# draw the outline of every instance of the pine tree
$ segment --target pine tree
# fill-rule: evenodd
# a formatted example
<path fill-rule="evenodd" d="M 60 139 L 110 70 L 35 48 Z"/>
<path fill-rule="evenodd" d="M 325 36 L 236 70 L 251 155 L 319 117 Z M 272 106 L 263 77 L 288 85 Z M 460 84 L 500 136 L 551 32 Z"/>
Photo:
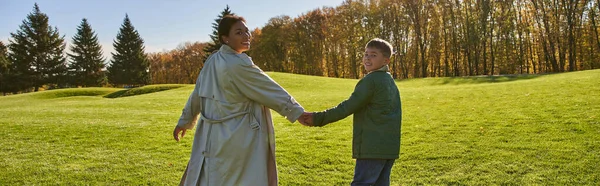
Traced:
<path fill-rule="evenodd" d="M 36 92 L 41 85 L 56 84 L 64 84 L 64 76 L 67 71 L 66 60 L 63 54 L 66 44 L 64 40 L 64 35 L 60 36 L 57 28 L 50 27 L 48 23 L 48 16 L 40 11 L 36 2 L 33 12 L 27 15 L 27 19 L 23 21 L 16 33 L 11 33 L 12 40 L 9 41 L 9 60 L 14 63 L 14 75 L 20 82 L 11 82 L 19 85 L 20 91 L 34 87 Z"/>
<path fill-rule="evenodd" d="M 1 40 L 0 42 L 0 78 L 7 73 L 9 65 L 9 62 L 7 56 L 7 48 Z"/>
<path fill-rule="evenodd" d="M 111 84 L 118 85 L 144 85 L 150 83 L 149 68 L 149 62 L 147 56 L 144 51 L 144 42 L 137 31 L 131 23 L 131 22 L 127 14 L 116 38 L 113 44 L 116 53 L 112 53 L 113 57 L 110 66 L 107 68 L 108 72 L 108 79 Z"/>
<path fill-rule="evenodd" d="M 8 49 L 6 45 L 4 45 L 4 43 L 0 41 L 0 92 L 2 92 L 4 96 L 7 93 L 15 93 L 22 89 L 19 85 L 20 80 L 18 76 L 16 76 L 13 69 L 14 65 L 8 57 Z"/>
<path fill-rule="evenodd" d="M 8 86 L 10 82 L 8 80 L 9 66 L 10 64 L 7 57 L 7 48 L 1 40 L 0 42 L 0 91 L 4 94 L 11 91 Z"/>
<path fill-rule="evenodd" d="M 232 13 L 228 5 L 226 7 L 221 13 L 215 21 L 212 25 L 213 29 L 213 33 L 210 36 L 212 42 L 209 42 L 207 48 L 206 46 L 204 50 L 205 52 L 205 56 L 203 59 L 203 61 L 207 59 L 212 53 L 220 48 L 222 43 L 221 42 L 219 38 L 218 31 L 218 25 L 222 18 L 228 15 L 234 15 L 236 14 Z"/>
<path fill-rule="evenodd" d="M 70 70 L 72 82 L 74 85 L 87 86 L 101 86 L 103 82 L 105 75 L 102 71 L 105 67 L 104 60 L 102 56 L 102 48 L 98 41 L 97 35 L 92 29 L 86 18 L 83 18 L 81 24 L 77 29 L 77 34 L 72 39 L 73 44 L 70 49 L 72 53 L 68 54 L 71 59 Z"/>

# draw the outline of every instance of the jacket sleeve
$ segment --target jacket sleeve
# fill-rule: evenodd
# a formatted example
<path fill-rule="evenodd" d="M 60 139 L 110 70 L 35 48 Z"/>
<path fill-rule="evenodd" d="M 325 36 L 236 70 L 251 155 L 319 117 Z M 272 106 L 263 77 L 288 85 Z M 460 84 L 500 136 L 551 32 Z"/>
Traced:
<path fill-rule="evenodd" d="M 192 129 L 196 125 L 198 118 L 198 116 L 201 110 L 201 100 L 198 93 L 200 85 L 199 86 L 200 82 L 197 78 L 195 87 L 193 91 L 189 97 L 187 102 L 183 110 L 178 122 L 177 126 L 187 129 Z"/>
<path fill-rule="evenodd" d="M 373 95 L 373 91 L 374 87 L 373 82 L 368 82 L 368 79 L 362 79 L 356 86 L 354 91 L 348 99 L 343 101 L 338 105 L 332 108 L 319 112 L 315 112 L 313 115 L 313 126 L 323 126 L 328 124 L 334 122 L 338 121 L 354 113 L 360 109 L 366 107 Z"/>
<path fill-rule="evenodd" d="M 243 94 L 250 99 L 275 111 L 286 118 L 289 121 L 293 123 L 299 118 L 304 111 L 304 108 L 298 103 L 295 100 L 289 93 L 266 74 L 258 67 L 251 62 L 247 62 L 245 63 L 233 64 L 230 69 L 229 74 L 232 82 L 239 90 Z"/>

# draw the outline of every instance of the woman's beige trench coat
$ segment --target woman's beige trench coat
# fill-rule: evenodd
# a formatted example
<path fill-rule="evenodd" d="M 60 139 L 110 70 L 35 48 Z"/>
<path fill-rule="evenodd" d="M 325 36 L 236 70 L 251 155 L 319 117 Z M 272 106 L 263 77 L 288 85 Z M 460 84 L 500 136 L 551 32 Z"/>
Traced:
<path fill-rule="evenodd" d="M 256 186 L 277 185 L 277 173 L 275 159 L 275 143 L 272 119 L 269 108 L 274 110 L 292 122 L 296 121 L 304 111 L 303 107 L 295 101 L 291 95 L 255 65 L 246 54 L 236 54 L 228 45 L 224 45 L 209 57 L 199 75 L 195 87 L 186 104 L 178 123 L 180 127 L 191 129 L 197 124 L 190 160 L 181 181 L 182 185 L 208 185 L 212 186 L 231 185 L 241 185 Z"/>

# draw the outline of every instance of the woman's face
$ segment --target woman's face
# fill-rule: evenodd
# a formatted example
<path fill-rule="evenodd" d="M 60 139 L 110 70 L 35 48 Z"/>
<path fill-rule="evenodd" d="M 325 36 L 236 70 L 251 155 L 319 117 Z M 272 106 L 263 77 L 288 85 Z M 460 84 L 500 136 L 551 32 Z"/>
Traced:
<path fill-rule="evenodd" d="M 250 49 L 250 41 L 252 36 L 248 28 L 244 22 L 243 21 L 239 21 L 232 25 L 228 36 L 223 36 L 224 42 L 234 50 L 238 52 L 239 53 L 241 53 Z"/>

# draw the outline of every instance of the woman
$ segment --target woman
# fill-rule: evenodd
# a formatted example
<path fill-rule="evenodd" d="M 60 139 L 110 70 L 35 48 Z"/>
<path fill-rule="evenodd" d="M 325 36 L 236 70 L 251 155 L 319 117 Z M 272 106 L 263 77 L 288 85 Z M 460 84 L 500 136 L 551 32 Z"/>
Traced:
<path fill-rule="evenodd" d="M 198 124 L 195 135 L 190 160 L 181 181 L 181 185 L 277 185 L 277 173 L 275 161 L 275 143 L 273 126 L 269 108 L 274 110 L 292 122 L 296 121 L 304 111 L 303 107 L 295 101 L 291 95 L 255 65 L 247 55 L 243 53 L 250 48 L 251 35 L 245 23 L 245 19 L 237 16 L 224 16 L 218 26 L 218 34 L 221 41 L 224 45 L 207 59 L 196 81 L 196 85 L 186 104 L 178 123 L 173 132 L 174 139 L 179 141 L 179 135 L 183 137 L 187 129 L 192 129 L 196 123 Z M 195 119 L 200 115 L 198 122 Z"/>

